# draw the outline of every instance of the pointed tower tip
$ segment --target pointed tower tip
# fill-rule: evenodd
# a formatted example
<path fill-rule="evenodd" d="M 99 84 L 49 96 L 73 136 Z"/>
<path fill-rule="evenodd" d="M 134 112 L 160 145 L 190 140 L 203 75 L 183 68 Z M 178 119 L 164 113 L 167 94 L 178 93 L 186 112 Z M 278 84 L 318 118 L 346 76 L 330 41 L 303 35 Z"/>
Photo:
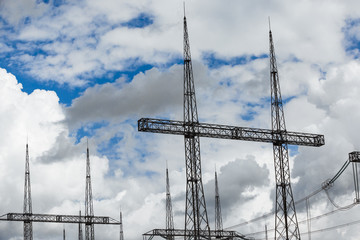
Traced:
<path fill-rule="evenodd" d="M 271 27 L 270 16 L 268 16 L 269 30 L 270 33 L 271 31 Z"/>
<path fill-rule="evenodd" d="M 185 7 L 185 1 L 183 1 L 183 8 L 184 14 L 184 18 L 186 18 Z"/>

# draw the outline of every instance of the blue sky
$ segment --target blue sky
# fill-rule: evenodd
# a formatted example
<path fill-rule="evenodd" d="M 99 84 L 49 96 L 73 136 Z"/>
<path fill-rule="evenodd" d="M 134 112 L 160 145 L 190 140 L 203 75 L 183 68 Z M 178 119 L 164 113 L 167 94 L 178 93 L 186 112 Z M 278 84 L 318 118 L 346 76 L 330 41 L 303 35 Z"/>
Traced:
<path fill-rule="evenodd" d="M 0 171 L 0 191 L 9 193 L 0 197 L 0 202 L 5 212 L 22 212 L 23 170 L 26 138 L 29 138 L 31 162 L 34 212 L 77 214 L 79 208 L 83 209 L 85 185 L 85 147 L 88 138 L 91 156 L 95 214 L 117 218 L 120 205 L 123 210 L 125 237 L 129 239 L 139 239 L 143 233 L 151 229 L 164 227 L 165 161 L 169 163 L 176 227 L 181 228 L 183 223 L 185 176 L 183 140 L 181 136 L 166 136 L 137 132 L 137 120 L 142 117 L 154 117 L 182 120 L 182 101 L 183 1 L 168 1 L 92 0 L 68 1 L 0 0 L 0 135 L 0 163 L 3 167 Z M 261 1 L 242 1 L 230 0 L 225 6 L 221 0 L 210 1 L 186 1 L 186 7 L 199 117 L 204 122 L 263 128 L 270 128 L 268 41 L 268 19 L 270 15 L 288 130 L 325 134 L 326 145 L 321 148 L 290 147 L 290 154 L 294 195 L 297 200 L 311 192 L 340 168 L 349 152 L 360 149 L 357 123 L 360 119 L 357 109 L 360 105 L 359 59 L 360 37 L 360 7 L 357 1 Z M 271 145 L 267 144 L 201 139 L 202 171 L 210 221 L 213 225 L 213 180 L 215 163 L 218 170 L 220 192 L 223 204 L 224 228 L 272 211 L 274 196 L 274 178 Z M 350 173 L 341 179 L 331 192 L 338 202 L 353 201 L 353 189 Z M 313 223 L 313 230 L 341 224 L 358 216 L 356 209 L 337 216 Z M 22 235 L 22 226 L 14 223 L 0 223 L 0 239 L 19 239 Z M 355 227 L 340 231 L 313 235 L 312 239 L 354 239 L 358 236 Z M 42 228 L 34 226 L 37 239 L 60 239 L 62 226 L 53 225 Z M 313 216 L 332 210 L 326 198 L 319 197 L 313 203 Z M 98 232 L 106 240 L 119 233 L 117 228 L 98 228 Z M 264 229 L 263 223 L 235 230 L 246 233 Z M 69 238 L 76 238 L 76 227 L 68 225 L 67 230 Z M 307 216 L 303 206 L 299 206 L 298 220 Z M 301 232 L 306 232 L 306 226 L 300 226 Z M 273 221 L 268 219 L 266 224 L 271 225 Z"/>

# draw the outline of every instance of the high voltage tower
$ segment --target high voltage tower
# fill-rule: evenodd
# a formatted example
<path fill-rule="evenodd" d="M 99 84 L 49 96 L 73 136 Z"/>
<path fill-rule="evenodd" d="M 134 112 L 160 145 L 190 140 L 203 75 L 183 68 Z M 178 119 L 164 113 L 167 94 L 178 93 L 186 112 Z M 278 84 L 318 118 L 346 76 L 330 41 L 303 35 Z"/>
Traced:
<path fill-rule="evenodd" d="M 32 214 L 32 206 L 31 193 L 30 172 L 29 161 L 29 157 L 28 142 L 26 145 L 26 151 L 25 172 L 25 176 L 24 197 L 24 203 L 23 212 L 25 216 L 31 216 Z M 33 240 L 32 222 L 27 220 L 25 221 L 24 222 L 24 227 L 23 232 L 24 236 L 24 240 Z"/>
<path fill-rule="evenodd" d="M 94 216 L 93 206 L 92 193 L 90 167 L 89 149 L 87 145 L 87 150 L 86 169 L 86 183 L 85 202 L 85 216 L 86 218 L 90 218 Z M 90 221 L 85 224 L 85 240 L 94 240 L 95 238 L 94 230 L 94 226 L 92 222 Z"/>
<path fill-rule="evenodd" d="M 94 238 L 93 230 L 94 224 L 111 225 L 120 225 L 120 222 L 116 220 L 109 217 L 101 216 L 94 216 L 93 212 L 90 208 L 90 206 L 86 216 L 81 216 L 81 212 L 77 215 L 46 214 L 38 214 L 32 213 L 32 204 L 31 195 L 30 178 L 29 155 L 28 144 L 26 144 L 25 178 L 24 197 L 24 213 L 8 213 L 0 216 L 0 221 L 19 221 L 24 223 L 24 240 L 28 240 L 33 239 L 33 234 L 32 223 L 35 222 L 60 223 L 66 223 L 79 224 L 79 240 L 82 240 L 82 233 L 81 224 L 85 224 L 90 231 L 90 235 L 87 235 L 86 240 L 93 240 Z M 85 197 L 88 201 L 88 207 L 91 202 L 91 209 L 92 207 L 91 184 L 90 175 L 90 170 L 89 149 L 87 146 L 87 167 L 86 180 L 87 184 L 86 189 L 86 197 Z"/>
<path fill-rule="evenodd" d="M 174 238 L 171 233 L 174 229 L 174 225 L 172 208 L 172 204 L 170 190 L 170 184 L 169 180 L 168 167 L 166 169 L 166 230 L 170 233 L 167 238 L 167 240 L 173 240 Z"/>
<path fill-rule="evenodd" d="M 223 231 L 222 217 L 221 212 L 220 198 L 218 184 L 217 173 L 215 170 L 215 230 L 216 232 L 220 232 Z"/>
<path fill-rule="evenodd" d="M 120 209 L 120 238 L 118 239 L 123 240 L 124 240 L 123 227 L 122 217 L 122 213 Z"/>
<path fill-rule="evenodd" d="M 210 239 L 213 235 L 209 227 L 204 194 L 201 173 L 200 148 L 200 137 L 218 138 L 273 143 L 273 148 L 275 169 L 276 187 L 276 230 L 275 239 L 280 239 L 291 240 L 300 238 L 290 181 L 289 161 L 288 152 L 288 144 L 294 145 L 311 146 L 319 147 L 325 144 L 324 135 L 286 131 L 285 122 L 274 48 L 272 40 L 272 35 L 270 29 L 270 66 L 271 100 L 272 130 L 231 126 L 203 123 L 199 123 L 198 118 L 189 42 L 187 28 L 186 17 L 184 17 L 184 121 L 144 118 L 138 119 L 138 131 L 180 135 L 184 136 L 185 146 L 186 188 L 185 227 L 184 233 L 185 239 Z M 157 232 L 153 231 L 151 236 L 164 234 L 161 231 Z"/>

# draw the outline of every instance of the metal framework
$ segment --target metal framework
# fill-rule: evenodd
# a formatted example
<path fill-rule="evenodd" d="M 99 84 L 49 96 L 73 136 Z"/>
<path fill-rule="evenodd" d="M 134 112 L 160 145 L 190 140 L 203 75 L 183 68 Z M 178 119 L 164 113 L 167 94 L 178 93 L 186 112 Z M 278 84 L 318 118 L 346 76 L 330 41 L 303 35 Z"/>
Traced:
<path fill-rule="evenodd" d="M 178 135 L 194 135 L 200 137 L 217 138 L 224 139 L 237 140 L 272 143 L 285 142 L 290 145 L 297 145 L 318 147 L 325 144 L 324 135 L 305 133 L 283 131 L 276 131 L 265 129 L 233 126 L 204 123 L 193 123 L 194 131 L 189 131 L 187 127 L 189 124 L 183 121 L 169 120 L 149 118 L 142 118 L 138 120 L 138 131 L 158 133 Z"/>
<path fill-rule="evenodd" d="M 169 233 L 170 232 L 174 229 L 174 225 L 172 209 L 172 204 L 170 192 L 170 186 L 169 179 L 168 168 L 166 168 L 166 229 Z M 171 235 L 170 235 L 166 238 L 169 240 L 173 240 L 175 238 Z"/>
<path fill-rule="evenodd" d="M 78 240 L 83 240 L 83 233 L 81 224 L 79 221 L 78 228 Z M 81 209 L 79 212 L 79 216 L 81 219 Z"/>
<path fill-rule="evenodd" d="M 325 144 L 324 135 L 293 132 L 288 132 L 286 129 L 275 55 L 271 31 L 270 32 L 270 71 L 271 93 L 271 106 L 272 126 L 271 130 L 255 128 L 249 128 L 212 124 L 198 122 L 194 83 L 192 69 L 189 44 L 186 21 L 186 17 L 184 17 L 184 121 L 178 121 L 158 119 L 144 118 L 138 120 L 138 130 L 145 132 L 162 133 L 167 134 L 184 135 L 185 143 L 185 152 L 186 174 L 187 183 L 186 189 L 185 229 L 181 236 L 185 236 L 185 239 L 209 239 L 211 235 L 208 222 L 201 173 L 200 148 L 199 137 L 205 137 L 229 139 L 272 143 L 273 145 L 276 185 L 276 217 L 275 222 L 276 228 L 275 239 L 284 239 L 288 240 L 300 238 L 293 197 L 290 182 L 290 176 L 288 150 L 288 144 L 319 147 Z M 151 234 L 160 234 L 160 230 L 155 231 Z"/>
<path fill-rule="evenodd" d="M 31 191 L 30 176 L 29 157 L 28 142 L 26 145 L 26 152 L 25 171 L 25 175 L 24 194 L 24 198 L 23 213 L 26 215 L 31 215 L 32 213 L 32 206 Z M 32 240 L 33 238 L 33 233 L 32 222 L 30 221 L 25 220 L 24 222 L 23 229 L 24 240 Z"/>
<path fill-rule="evenodd" d="M 271 96 L 271 105 L 272 129 L 274 133 L 278 133 L 278 141 L 273 143 L 273 148 L 276 184 L 276 199 L 275 210 L 276 214 L 275 219 L 275 239 L 284 239 L 288 240 L 295 239 L 300 239 L 300 233 L 298 225 L 295 207 L 292 190 L 290 182 L 289 155 L 288 157 L 288 143 L 284 139 L 283 135 L 286 131 L 285 119 L 283 109 L 277 66 L 271 30 L 269 32 L 270 54 L 270 74 Z"/>
<path fill-rule="evenodd" d="M 21 221 L 26 222 L 24 221 L 33 222 L 38 222 L 61 223 L 69 223 L 92 224 L 105 224 L 118 225 L 121 223 L 117 221 L 116 220 L 109 217 L 99 216 L 89 216 L 69 215 L 47 214 L 34 214 L 12 213 L 8 213 L 0 217 L 0 221 Z"/>
<path fill-rule="evenodd" d="M 124 240 L 123 229 L 122 214 L 121 210 L 120 212 L 120 240 Z"/>
<path fill-rule="evenodd" d="M 350 153 L 349 154 L 349 162 L 352 162 L 353 175 L 354 181 L 355 193 L 355 197 L 354 201 L 357 203 L 360 203 L 360 186 L 358 174 L 359 175 L 358 165 L 356 164 L 360 163 L 360 152 L 358 151 L 354 151 Z"/>
<path fill-rule="evenodd" d="M 92 218 L 94 215 L 93 207 L 92 192 L 91 182 L 90 167 L 89 149 L 87 145 L 87 150 L 86 169 L 86 184 L 85 203 L 85 217 Z M 95 238 L 94 230 L 94 226 L 92 222 L 90 221 L 85 223 L 85 240 L 94 240 Z"/>
<path fill-rule="evenodd" d="M 240 234 L 235 231 L 225 231 L 217 232 L 213 230 L 207 231 L 208 230 L 197 231 L 195 234 L 195 231 L 186 230 L 180 229 L 174 229 L 170 231 L 168 231 L 165 229 L 154 229 L 144 234 L 143 235 L 143 240 L 150 240 L 154 238 L 155 236 L 159 236 L 165 239 L 170 235 L 174 237 L 184 237 L 185 239 L 193 237 L 196 233 L 201 239 L 206 239 L 210 237 L 211 239 L 234 240 L 239 239 L 248 240 L 252 240 L 255 238 L 250 238 Z"/>
<path fill-rule="evenodd" d="M 218 184 L 217 173 L 215 170 L 215 232 L 217 232 L 220 234 L 221 231 L 223 231 L 222 217 L 221 210 L 220 200 Z"/>

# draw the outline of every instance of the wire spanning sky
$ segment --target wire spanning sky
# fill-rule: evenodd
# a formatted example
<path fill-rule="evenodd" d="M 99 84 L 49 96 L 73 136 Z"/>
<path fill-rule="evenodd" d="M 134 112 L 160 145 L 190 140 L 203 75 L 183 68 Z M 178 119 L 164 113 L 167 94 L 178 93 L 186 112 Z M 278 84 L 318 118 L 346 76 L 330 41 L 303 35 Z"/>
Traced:
<path fill-rule="evenodd" d="M 155 0 L 76 0 L 0 0 L 0 214 L 22 211 L 25 155 L 25 143 L 29 142 L 33 213 L 78 214 L 79 208 L 84 212 L 86 140 L 89 140 L 95 215 L 118 218 L 120 206 L 123 212 L 124 235 L 127 240 L 140 239 L 142 234 L 152 229 L 165 227 L 165 167 L 168 160 L 173 203 L 175 228 L 183 228 L 185 195 L 185 170 L 183 140 L 181 136 L 158 135 L 137 132 L 137 120 L 142 117 L 155 117 L 182 120 L 182 79 L 183 1 Z M 290 147 L 294 197 L 299 199 L 319 188 L 322 182 L 334 175 L 346 160 L 349 152 L 360 149 L 360 97 L 360 1 L 312 0 L 293 1 L 275 0 L 246 1 L 242 0 L 186 1 L 186 8 L 200 122 L 204 122 L 263 128 L 270 128 L 268 34 L 268 17 L 270 16 L 288 130 L 324 134 L 326 145 L 320 148 Z M 208 211 L 212 229 L 214 225 L 214 172 L 217 167 L 224 227 L 232 226 L 272 211 L 274 198 L 274 170 L 271 144 L 209 139 L 201 139 L 202 172 Z M 352 172 L 345 172 L 329 192 L 337 203 L 346 205 L 353 202 Z M 358 220 L 359 210 L 356 206 L 350 210 L 312 223 L 314 230 Z M 62 239 L 63 224 L 33 223 L 34 239 Z M 314 234 L 311 239 L 359 239 L 356 225 L 345 228 Z M 22 223 L 0 222 L 0 239 L 22 239 Z M 310 202 L 313 216 L 332 211 L 332 205 L 323 194 Z M 119 227 L 95 226 L 95 233 L 98 239 L 117 239 Z M 274 223 L 271 218 L 236 231 L 247 233 L 260 231 Z M 67 237 L 74 240 L 77 235 L 77 226 L 65 225 Z M 306 206 L 297 206 L 298 220 L 306 218 Z M 306 225 L 300 225 L 301 232 L 307 232 Z"/>

